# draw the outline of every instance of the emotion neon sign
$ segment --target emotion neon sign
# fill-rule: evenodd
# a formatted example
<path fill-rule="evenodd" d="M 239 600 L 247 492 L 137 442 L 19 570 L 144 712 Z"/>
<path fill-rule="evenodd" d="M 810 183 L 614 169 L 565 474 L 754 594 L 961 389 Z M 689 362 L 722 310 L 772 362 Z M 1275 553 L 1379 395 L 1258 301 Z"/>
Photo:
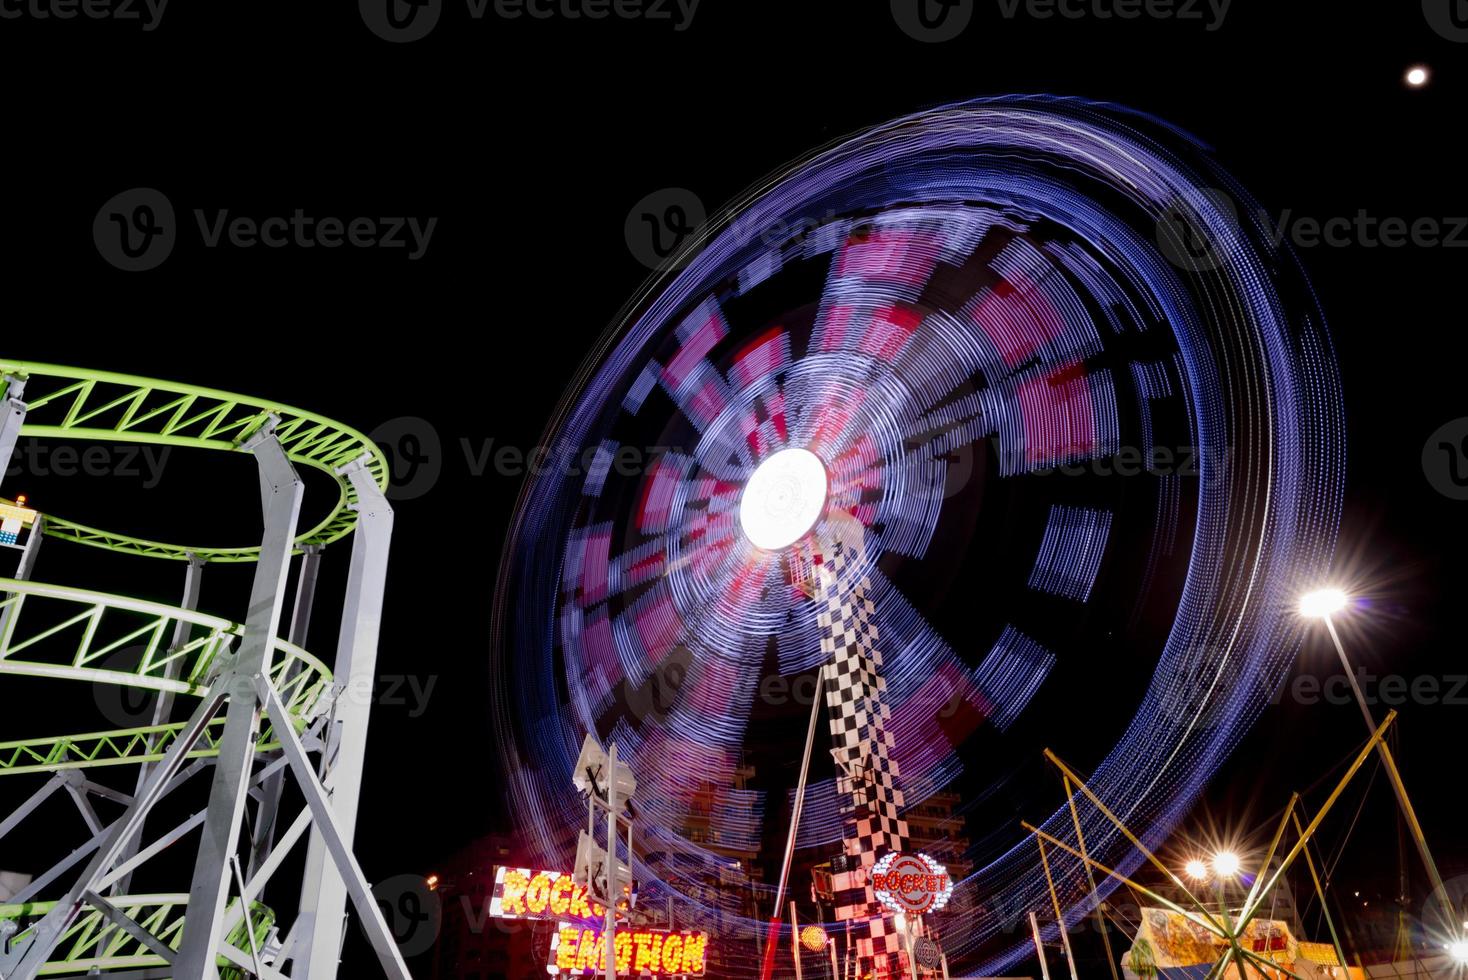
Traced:
<path fill-rule="evenodd" d="M 591 898 L 588 888 L 574 882 L 571 875 L 563 872 L 501 867 L 496 872 L 490 907 L 490 917 L 506 919 L 527 919 L 560 921 L 573 920 L 596 922 L 605 920 L 605 907 Z"/>
<path fill-rule="evenodd" d="M 706 969 L 707 933 L 649 929 L 629 929 L 615 933 L 616 972 L 620 976 L 703 976 Z M 605 965 L 605 944 L 600 930 L 563 923 L 552 940 L 551 959 L 546 971 L 554 975 L 589 976 L 600 974 Z"/>
<path fill-rule="evenodd" d="M 941 910 L 949 901 L 953 888 L 952 881 L 944 867 L 926 854 L 902 854 L 894 852 L 884 855 L 872 868 L 871 884 L 878 900 L 889 909 L 896 913 L 919 914 L 932 910 Z"/>

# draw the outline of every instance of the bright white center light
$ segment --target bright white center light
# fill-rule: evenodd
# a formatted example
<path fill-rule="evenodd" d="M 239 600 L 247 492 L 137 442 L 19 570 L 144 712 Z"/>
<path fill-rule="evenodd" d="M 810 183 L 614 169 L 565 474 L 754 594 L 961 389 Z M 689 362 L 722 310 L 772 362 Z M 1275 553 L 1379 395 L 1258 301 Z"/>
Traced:
<path fill-rule="evenodd" d="M 740 502 L 740 523 L 745 534 L 756 548 L 768 551 L 784 549 L 798 541 L 814 527 L 826 504 L 828 484 L 825 468 L 817 456 L 805 449 L 791 448 L 776 452 L 757 467 L 745 487 Z"/>
<path fill-rule="evenodd" d="M 1241 862 L 1239 857 L 1232 852 L 1225 851 L 1217 854 L 1213 857 L 1213 870 L 1221 877 L 1227 878 L 1236 875 L 1240 869 Z"/>
<path fill-rule="evenodd" d="M 1421 66 L 1413 66 L 1406 74 L 1406 80 L 1409 85 L 1413 87 L 1422 87 L 1428 80 L 1429 74 L 1426 68 Z"/>
<path fill-rule="evenodd" d="M 1187 862 L 1185 869 L 1186 874 L 1191 878 L 1197 880 L 1207 880 L 1209 873 L 1207 863 L 1199 859 L 1194 859 Z"/>
<path fill-rule="evenodd" d="M 1460 940 L 1450 943 L 1447 947 L 1449 954 L 1453 960 L 1460 964 L 1468 964 L 1468 940 Z"/>
<path fill-rule="evenodd" d="M 1349 600 L 1345 592 L 1339 589 L 1327 588 L 1308 593 L 1301 598 L 1299 610 L 1302 615 L 1308 618 L 1323 618 L 1331 616 L 1343 610 L 1347 605 Z"/>

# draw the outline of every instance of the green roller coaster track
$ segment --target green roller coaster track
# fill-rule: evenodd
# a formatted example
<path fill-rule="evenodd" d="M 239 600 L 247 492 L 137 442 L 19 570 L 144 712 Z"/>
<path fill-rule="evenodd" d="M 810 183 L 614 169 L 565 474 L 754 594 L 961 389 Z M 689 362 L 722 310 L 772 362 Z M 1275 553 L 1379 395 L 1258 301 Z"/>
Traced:
<path fill-rule="evenodd" d="M 136 969 L 166 967 L 168 961 L 109 919 L 102 910 L 89 909 L 63 934 L 57 948 L 65 955 L 41 968 L 39 976 L 87 975 L 93 970 Z M 152 934 L 170 949 L 177 951 L 182 936 L 188 894 L 158 894 L 121 897 L 113 900 L 112 906 Z M 35 917 L 52 910 L 53 902 L 0 905 L 0 921 Z M 272 911 L 259 903 L 251 903 L 250 923 L 256 944 L 262 943 L 274 920 Z M 242 980 L 247 975 L 226 957 L 217 960 L 221 980 Z M 229 935 L 229 944 L 238 947 L 249 943 L 245 923 L 240 920 Z M 235 904 L 229 909 L 230 918 L 238 918 Z"/>
<path fill-rule="evenodd" d="M 70 679 L 201 697 L 209 692 L 209 678 L 244 631 L 244 626 L 194 611 L 78 589 L 0 578 L 0 592 L 10 593 L 0 604 L 5 619 L 0 634 L 0 674 Z M 185 724 L 177 723 L 76 735 L 0 742 L 0 776 L 158 761 Z M 302 648 L 277 638 L 269 672 L 300 731 L 308 724 L 332 680 L 331 670 Z M 213 755 L 213 734 L 223 727 L 223 718 L 213 721 L 205 738 L 208 748 L 193 751 L 191 758 Z M 187 641 L 169 650 L 164 646 L 180 622 L 186 629 Z M 256 749 L 262 751 L 280 747 L 267 730 Z M 183 668 L 175 679 L 167 676 L 167 667 L 177 660 Z M 34 654 L 42 645 L 51 654 L 44 659 Z M 44 622 L 30 631 L 24 627 L 38 618 Z"/>
<path fill-rule="evenodd" d="M 380 488 L 386 488 L 390 470 L 382 452 L 361 433 L 328 419 L 292 407 L 206 388 L 112 373 L 30 362 L 0 360 L 0 399 L 10 391 L 12 379 L 24 381 L 27 412 L 20 436 L 111 441 L 240 452 L 242 444 L 273 417 L 278 419 L 274 432 L 291 462 L 329 474 L 340 492 L 331 513 L 316 526 L 297 536 L 296 545 L 326 545 L 348 535 L 356 524 L 356 492 L 338 470 L 365 455 L 368 470 Z M 255 562 L 259 546 L 233 547 L 187 546 L 148 540 L 104 530 L 47 514 L 44 535 L 123 553 L 183 561 L 193 558 L 206 562 Z"/>
<path fill-rule="evenodd" d="M 355 429 L 293 407 L 207 388 L 49 364 L 0 360 L 0 402 L 19 403 L 25 414 L 13 436 L 108 441 L 248 453 L 251 439 L 267 427 L 291 463 L 324 472 L 338 490 L 328 516 L 294 538 L 293 554 L 317 550 L 352 533 L 358 525 L 359 487 L 385 489 L 390 471 L 381 450 Z M 207 698 L 217 679 L 227 676 L 246 634 L 245 625 L 186 608 L 28 580 L 24 563 L 19 578 L 0 578 L 0 675 L 83 681 L 95 692 L 108 685 L 172 696 Z M 63 930 L 36 976 L 96 975 L 109 970 L 145 970 L 149 976 L 167 975 L 182 940 L 189 898 L 187 894 L 101 896 L 88 891 L 82 911 Z M 157 763 L 184 734 L 189 722 L 159 723 L 152 725 L 0 742 L 0 776 L 41 774 L 78 779 L 73 770 Z M 332 670 L 301 647 L 276 637 L 268 645 L 263 671 L 297 737 L 337 706 Z M 44 536 L 119 553 L 203 564 L 257 562 L 262 548 L 170 544 L 106 530 L 44 513 L 34 529 Z M 223 980 L 255 976 L 254 950 L 264 944 L 276 917 L 266 906 L 234 899 L 224 911 L 225 938 L 217 964 Z M 57 902 L 0 903 L 0 950 L 28 940 Z M 183 758 L 217 757 L 227 720 L 223 714 L 208 721 Z M 254 753 L 281 749 L 287 737 L 263 720 Z"/>

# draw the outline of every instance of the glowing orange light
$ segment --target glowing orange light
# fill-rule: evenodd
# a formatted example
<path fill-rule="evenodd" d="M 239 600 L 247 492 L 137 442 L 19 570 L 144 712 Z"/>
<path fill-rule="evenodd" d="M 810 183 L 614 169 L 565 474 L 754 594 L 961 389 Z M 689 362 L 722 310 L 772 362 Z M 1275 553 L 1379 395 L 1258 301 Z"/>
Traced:
<path fill-rule="evenodd" d="M 704 933 L 673 932 L 653 929 L 618 931 L 615 940 L 616 971 L 621 976 L 702 976 L 706 969 L 707 937 Z M 605 965 L 605 944 L 600 930 L 563 924 L 555 937 L 551 972 L 588 975 L 599 974 Z"/>
<path fill-rule="evenodd" d="M 440 882 L 440 877 L 436 874 L 430 874 L 426 879 L 426 884 L 430 890 L 435 890 Z"/>
<path fill-rule="evenodd" d="M 818 953 L 826 945 L 827 935 L 824 929 L 818 926 L 812 925 L 804 928 L 801 933 L 801 941 L 807 950 Z"/>

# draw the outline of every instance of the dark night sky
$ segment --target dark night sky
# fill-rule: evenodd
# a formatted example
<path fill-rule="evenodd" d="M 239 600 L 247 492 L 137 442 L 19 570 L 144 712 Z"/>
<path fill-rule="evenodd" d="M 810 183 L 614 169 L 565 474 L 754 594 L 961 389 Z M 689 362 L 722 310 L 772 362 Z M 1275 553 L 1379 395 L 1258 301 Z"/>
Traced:
<path fill-rule="evenodd" d="M 1468 213 L 1461 177 L 1461 120 L 1468 47 L 1435 34 L 1416 2 L 1345 5 L 1237 0 L 1216 32 L 1195 21 L 1006 20 L 989 1 L 957 41 L 919 45 L 896 28 L 884 2 L 704 3 L 687 32 L 664 23 L 472 20 L 453 2 L 430 38 L 391 46 L 366 31 L 354 5 L 178 4 L 153 32 L 111 21 L 0 20 L 8 189 L 3 227 L 6 356 L 150 375 L 251 393 L 316 410 L 368 432 L 394 418 L 422 417 L 441 440 L 441 477 L 425 494 L 399 502 L 381 673 L 437 679 L 423 713 L 386 705 L 375 715 L 358 846 L 370 877 L 428 871 L 463 843 L 503 824 L 486 708 L 489 597 L 518 478 L 473 474 L 460 444 L 532 447 L 586 348 L 647 276 L 623 239 L 631 206 L 660 187 L 689 187 L 712 210 L 787 161 L 836 137 L 923 107 L 987 93 L 1050 92 L 1118 102 L 1161 117 L 1198 136 L 1273 214 L 1447 219 Z M 1348 496 L 1341 551 L 1374 597 L 1371 633 L 1352 644 L 1364 666 L 1409 677 L 1468 675 L 1461 628 L 1465 504 L 1437 493 L 1423 472 L 1422 447 L 1438 426 L 1465 415 L 1460 291 L 1468 250 L 1319 245 L 1302 252 L 1338 345 L 1350 425 Z M 423 259 L 395 251 L 203 248 L 192 226 L 160 269 L 125 275 L 100 259 L 89 232 L 94 214 L 111 195 L 139 185 L 160 188 L 183 216 L 198 208 L 250 215 L 437 216 L 439 222 Z M 256 518 L 248 462 L 177 459 L 156 492 L 121 477 L 31 483 L 41 508 L 147 533 L 197 537 L 221 520 L 247 538 Z M 1361 723 L 1354 707 L 1283 704 L 1269 713 L 1209 795 L 1215 821 L 1252 827 L 1357 744 Z M 1403 766 L 1447 873 L 1468 873 L 1458 780 L 1438 768 L 1462 748 L 1468 689 L 1461 703 L 1402 707 Z M 56 546 L 42 557 L 42 577 L 100 586 L 124 571 L 92 568 Z M 1329 671 L 1332 653 L 1322 642 L 1307 644 L 1297 671 Z M 1394 849 L 1390 802 L 1362 827 Z M 1436 69 L 1428 89 L 1408 91 L 1400 76 L 1415 61 Z M 148 596 L 167 600 L 176 586 L 172 567 L 145 581 Z M 1085 743 L 1080 727 L 1056 733 L 1057 747 Z"/>

